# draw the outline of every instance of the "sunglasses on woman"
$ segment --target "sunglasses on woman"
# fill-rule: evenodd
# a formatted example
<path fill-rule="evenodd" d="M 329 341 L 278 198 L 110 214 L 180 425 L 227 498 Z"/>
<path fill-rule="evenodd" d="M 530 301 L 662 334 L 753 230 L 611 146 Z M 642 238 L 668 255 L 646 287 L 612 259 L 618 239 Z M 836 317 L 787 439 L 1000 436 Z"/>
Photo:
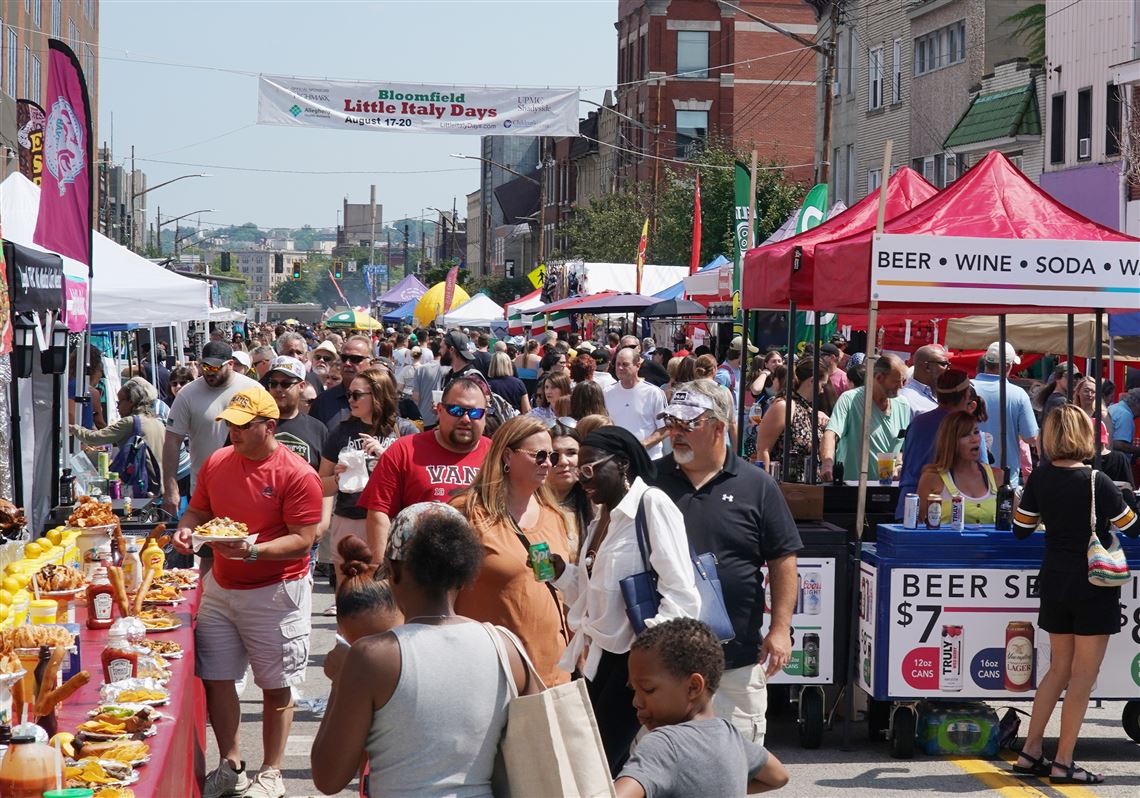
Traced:
<path fill-rule="evenodd" d="M 550 466 L 557 466 L 562 456 L 561 452 L 542 450 L 531 450 L 515 448 L 511 447 L 513 451 L 526 454 L 534 459 L 535 465 L 541 467 L 549 461 Z"/>
<path fill-rule="evenodd" d="M 611 454 L 597 460 L 577 466 L 577 473 L 580 479 L 592 480 L 594 476 L 596 468 L 613 459 L 616 455 Z"/>
<path fill-rule="evenodd" d="M 357 401 L 365 397 L 371 396 L 371 392 L 367 391 L 350 391 L 346 393 L 346 397 L 351 401 Z"/>
<path fill-rule="evenodd" d="M 487 412 L 486 408 L 465 408 L 459 405 L 453 404 L 443 406 L 445 411 L 449 415 L 456 418 L 461 418 L 465 415 L 473 421 L 483 418 Z"/>

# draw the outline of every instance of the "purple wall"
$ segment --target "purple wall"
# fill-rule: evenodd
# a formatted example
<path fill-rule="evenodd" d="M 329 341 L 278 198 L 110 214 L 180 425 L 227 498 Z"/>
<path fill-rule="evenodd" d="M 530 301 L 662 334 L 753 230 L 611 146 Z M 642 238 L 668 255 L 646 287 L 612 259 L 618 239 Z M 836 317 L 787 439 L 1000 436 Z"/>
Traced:
<path fill-rule="evenodd" d="M 1090 165 L 1054 172 L 1045 172 L 1040 175 L 1040 186 L 1057 200 L 1093 220 L 1114 229 L 1121 229 L 1122 190 L 1120 182 L 1120 162 Z"/>

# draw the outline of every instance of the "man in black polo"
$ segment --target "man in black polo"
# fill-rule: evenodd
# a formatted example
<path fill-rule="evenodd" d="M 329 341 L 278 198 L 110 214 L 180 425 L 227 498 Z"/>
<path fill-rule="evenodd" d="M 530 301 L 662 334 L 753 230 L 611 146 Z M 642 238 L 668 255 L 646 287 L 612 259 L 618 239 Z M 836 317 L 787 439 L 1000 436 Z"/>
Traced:
<path fill-rule="evenodd" d="M 797 595 L 796 553 L 803 548 L 799 533 L 778 485 L 767 473 L 735 455 L 726 444 L 726 433 L 733 410 L 728 393 L 713 380 L 701 379 L 679 386 L 663 414 L 674 452 L 658 461 L 655 485 L 667 493 L 685 516 L 687 534 L 695 552 L 714 552 L 726 604 L 736 635 L 725 647 L 726 669 L 712 704 L 717 715 L 731 722 L 748 739 L 762 744 L 766 729 L 766 679 L 788 664 L 791 652 L 790 625 Z M 760 568 L 767 562 L 772 606 L 768 635 L 761 640 L 764 608 L 764 588 Z"/>

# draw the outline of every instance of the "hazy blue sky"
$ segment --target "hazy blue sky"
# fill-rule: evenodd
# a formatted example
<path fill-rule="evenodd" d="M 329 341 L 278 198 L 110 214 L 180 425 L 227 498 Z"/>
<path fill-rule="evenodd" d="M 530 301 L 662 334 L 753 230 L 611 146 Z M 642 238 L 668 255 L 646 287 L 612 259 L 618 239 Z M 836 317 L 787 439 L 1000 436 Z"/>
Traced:
<path fill-rule="evenodd" d="M 450 159 L 449 153 L 479 154 L 478 136 L 304 129 L 256 125 L 257 73 L 430 83 L 583 87 L 582 97 L 598 101 L 616 78 L 616 0 L 383 0 L 379 2 L 210 0 L 189 2 L 101 0 L 99 139 L 112 143 L 116 162 L 129 157 L 131 145 L 151 185 L 188 173 L 207 172 L 212 177 L 184 180 L 147 194 L 148 221 L 153 223 L 157 205 L 167 218 L 203 208 L 216 209 L 202 221 L 235 225 L 251 221 L 261 226 L 333 226 L 343 198 L 367 203 L 370 184 L 376 182 L 386 221 L 419 214 L 427 206 L 450 208 L 453 196 L 465 217 L 465 194 L 478 188 L 479 162 Z M 459 170 L 419 174 L 368 174 L 409 170 Z M 228 170 L 222 166 L 277 170 L 283 173 Z M 583 117 L 592 106 L 580 105 Z"/>

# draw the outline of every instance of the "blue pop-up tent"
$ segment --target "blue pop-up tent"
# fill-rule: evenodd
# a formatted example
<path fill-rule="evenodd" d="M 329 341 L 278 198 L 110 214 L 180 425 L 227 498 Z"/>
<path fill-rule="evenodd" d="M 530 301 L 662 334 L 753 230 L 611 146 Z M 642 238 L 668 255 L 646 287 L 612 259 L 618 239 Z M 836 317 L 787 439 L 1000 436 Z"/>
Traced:
<path fill-rule="evenodd" d="M 382 319 L 386 322 L 410 322 L 414 317 L 415 308 L 419 301 L 418 297 L 409 300 L 399 307 L 383 314 Z"/>

